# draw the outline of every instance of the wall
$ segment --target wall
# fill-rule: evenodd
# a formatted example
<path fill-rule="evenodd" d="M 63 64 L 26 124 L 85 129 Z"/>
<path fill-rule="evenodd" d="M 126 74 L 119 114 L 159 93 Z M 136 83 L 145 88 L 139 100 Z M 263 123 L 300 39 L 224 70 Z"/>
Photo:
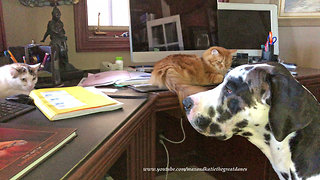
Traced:
<path fill-rule="evenodd" d="M 290 26 L 290 23 L 284 23 L 288 20 L 283 20 L 279 21 L 279 39 L 280 59 L 286 62 L 290 62 L 298 64 L 298 66 L 305 67 L 316 68 L 320 68 L 320 55 L 319 51 L 320 45 L 320 27 L 316 27 L 315 25 L 320 23 L 320 19 L 313 19 L 309 26 Z M 279 0 L 230 0 L 230 2 L 245 3 L 270 3 L 277 4 Z M 288 24 L 284 27 L 283 24 Z M 293 22 L 292 24 L 297 24 Z"/>
<path fill-rule="evenodd" d="M 315 68 L 320 68 L 320 55 L 319 51 L 320 47 L 320 27 L 279 27 L 280 46 L 280 50 L 281 54 L 280 58 L 283 58 L 285 61 L 297 63 L 299 66 Z"/>
<path fill-rule="evenodd" d="M 28 44 L 33 39 L 38 43 L 42 38 L 46 30 L 47 23 L 51 18 L 52 7 L 30 8 L 21 5 L 18 0 L 2 0 L 5 26 L 7 42 L 8 46 L 14 46 Z M 319 51 L 320 43 L 320 27 L 279 27 L 280 58 L 288 62 L 292 62 L 296 63 L 300 66 L 305 67 L 320 68 L 320 55 Z M 62 15 L 61 19 L 64 23 L 66 34 L 68 38 L 69 54 L 69 62 L 79 69 L 95 69 L 99 68 L 100 62 L 107 60 L 112 62 L 116 56 L 124 56 L 124 65 L 130 65 L 130 52 L 105 52 L 89 53 L 83 52 L 79 53 L 75 51 L 74 21 L 73 6 L 61 6 L 60 8 Z M 257 3 L 276 3 L 276 0 L 230 0 L 230 2 Z M 49 37 L 44 44 L 49 44 L 50 40 Z"/>

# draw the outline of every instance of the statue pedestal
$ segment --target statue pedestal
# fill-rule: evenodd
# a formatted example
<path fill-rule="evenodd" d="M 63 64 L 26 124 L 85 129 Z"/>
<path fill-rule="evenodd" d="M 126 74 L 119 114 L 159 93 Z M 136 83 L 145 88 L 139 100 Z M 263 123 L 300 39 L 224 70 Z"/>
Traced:
<path fill-rule="evenodd" d="M 76 69 L 73 65 L 66 61 L 62 62 L 60 60 L 60 73 L 61 79 L 62 81 L 66 81 L 76 79 L 82 79 L 84 74 L 84 71 Z"/>
<path fill-rule="evenodd" d="M 62 82 L 65 81 L 67 81 L 75 79 L 82 79 L 84 74 L 84 71 L 80 70 L 76 70 L 72 71 L 64 71 L 60 72 L 60 74 Z"/>

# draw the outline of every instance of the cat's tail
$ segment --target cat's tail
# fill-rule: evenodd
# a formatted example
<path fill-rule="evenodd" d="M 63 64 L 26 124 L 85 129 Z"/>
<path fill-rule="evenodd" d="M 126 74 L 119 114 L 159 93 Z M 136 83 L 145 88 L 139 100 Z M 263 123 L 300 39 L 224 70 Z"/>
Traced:
<path fill-rule="evenodd" d="M 175 92 L 177 94 L 181 108 L 182 106 L 183 108 L 182 103 L 183 99 L 190 95 L 207 90 L 207 88 L 190 84 L 190 82 L 186 81 L 180 74 L 168 68 L 168 69 L 157 71 L 153 71 L 150 81 L 151 84 L 156 85 L 160 87 L 166 87 L 171 91 Z"/>

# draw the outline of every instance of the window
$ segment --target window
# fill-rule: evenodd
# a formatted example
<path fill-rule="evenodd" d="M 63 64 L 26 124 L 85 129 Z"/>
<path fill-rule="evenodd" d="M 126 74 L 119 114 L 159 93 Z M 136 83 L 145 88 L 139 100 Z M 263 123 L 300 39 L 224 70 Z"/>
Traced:
<path fill-rule="evenodd" d="M 104 0 L 107 6 L 98 5 L 98 7 L 108 8 L 107 12 L 101 12 L 100 23 L 107 25 L 114 25 L 112 26 L 102 26 L 100 29 L 107 34 L 103 35 L 95 35 L 96 24 L 98 24 L 98 14 L 100 10 L 96 7 L 96 3 L 92 2 L 103 2 L 100 0 L 90 0 L 90 4 L 87 4 L 87 0 L 81 0 L 78 4 L 74 5 L 74 9 L 76 45 L 76 51 L 79 52 L 112 51 L 129 51 L 129 37 L 121 37 L 120 35 L 128 31 L 128 26 L 125 26 L 114 19 L 120 19 L 117 17 L 127 17 L 127 25 L 129 20 L 128 0 Z M 109 17 L 109 20 L 104 21 L 102 17 L 102 13 L 109 13 L 104 17 Z M 121 13 L 121 16 L 120 16 L 116 13 Z M 89 23 L 94 26 L 89 26 L 88 23 Z M 124 1 L 126 1 L 127 5 L 124 4 Z M 112 11 L 109 10 L 111 6 Z M 89 10 L 92 8 L 94 10 Z"/>
<path fill-rule="evenodd" d="M 88 21 L 88 25 L 91 26 L 97 26 L 98 24 L 98 15 L 100 12 L 100 25 L 103 26 L 117 26 L 128 27 L 129 25 L 129 9 L 128 0 L 89 0 L 91 1 L 87 1 Z"/>

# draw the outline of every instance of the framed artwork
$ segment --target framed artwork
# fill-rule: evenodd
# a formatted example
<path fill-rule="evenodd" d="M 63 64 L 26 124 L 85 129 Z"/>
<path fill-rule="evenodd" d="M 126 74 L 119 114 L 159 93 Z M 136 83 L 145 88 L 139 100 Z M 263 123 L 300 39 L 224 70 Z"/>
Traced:
<path fill-rule="evenodd" d="M 320 18 L 320 1 L 318 0 L 279 0 L 279 17 L 282 18 Z"/>
<path fill-rule="evenodd" d="M 279 5 L 278 3 L 279 11 L 279 26 L 320 26 L 320 1 L 318 0 L 279 0 Z"/>
<path fill-rule="evenodd" d="M 48 6 L 61 5 L 65 5 L 76 4 L 80 1 L 78 0 L 19 0 L 20 3 L 25 6 L 32 7 L 37 7 Z"/>

